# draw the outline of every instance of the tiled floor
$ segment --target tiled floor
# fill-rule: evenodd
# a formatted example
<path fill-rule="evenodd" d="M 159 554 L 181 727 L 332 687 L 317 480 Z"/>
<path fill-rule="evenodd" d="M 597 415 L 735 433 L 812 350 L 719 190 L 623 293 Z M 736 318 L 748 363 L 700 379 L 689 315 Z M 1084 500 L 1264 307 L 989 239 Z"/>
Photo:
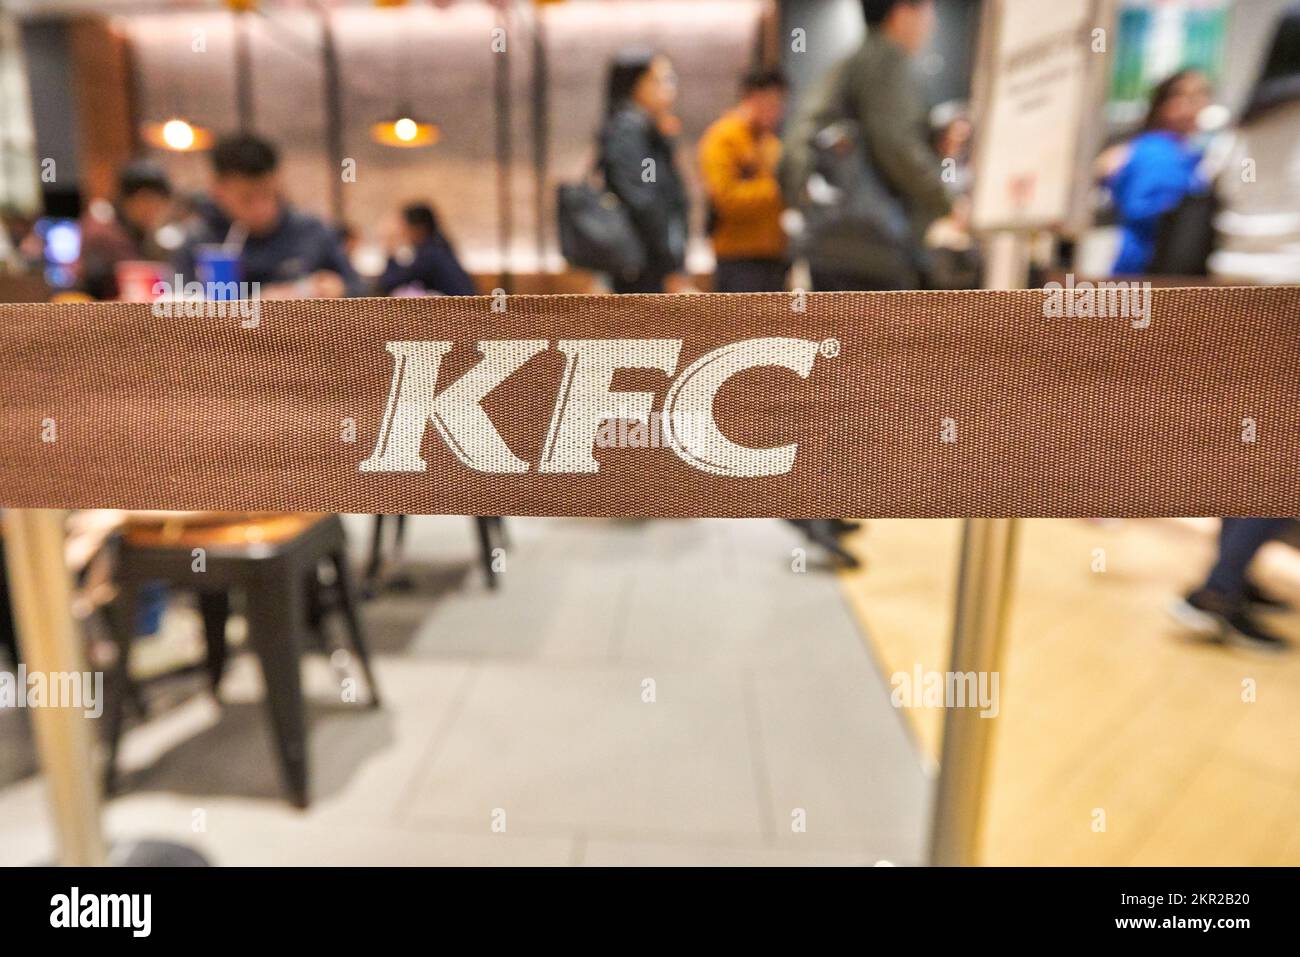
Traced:
<path fill-rule="evenodd" d="M 474 560 L 473 528 L 467 519 L 417 518 L 410 523 L 407 553 L 415 590 L 387 593 L 365 607 L 386 706 L 377 712 L 339 703 L 335 673 L 319 658 L 306 667 L 312 714 L 313 805 L 298 813 L 281 800 L 262 710 L 256 663 L 242 654 L 227 679 L 221 709 L 198 689 L 128 736 L 126 793 L 108 804 L 105 817 L 110 838 L 164 837 L 192 844 L 220 864 L 322 863 L 575 864 L 824 864 L 922 861 L 930 789 L 918 753 L 829 571 L 791 569 L 798 535 L 777 521 L 511 520 L 512 546 L 497 594 L 486 591 Z M 18 714 L 0 715 L 0 864 L 26 864 L 52 855 L 43 796 Z M 351 518 L 355 543 L 368 541 L 369 518 Z M 195 623 L 182 611 L 171 616 L 168 628 L 180 633 Z"/>

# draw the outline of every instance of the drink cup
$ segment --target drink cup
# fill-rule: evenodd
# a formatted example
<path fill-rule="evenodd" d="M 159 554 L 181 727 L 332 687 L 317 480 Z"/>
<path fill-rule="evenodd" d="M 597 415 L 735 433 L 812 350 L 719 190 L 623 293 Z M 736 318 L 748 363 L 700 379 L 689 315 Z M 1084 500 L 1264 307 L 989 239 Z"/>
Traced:
<path fill-rule="evenodd" d="M 166 284 L 170 280 L 168 267 L 164 263 L 138 260 L 119 261 L 115 266 L 115 274 L 119 300 L 129 302 L 150 302 L 158 298 L 157 291 L 159 283 Z"/>
<path fill-rule="evenodd" d="M 204 288 L 204 298 L 210 300 L 234 300 L 240 298 L 239 294 L 242 272 L 239 252 L 221 245 L 202 245 L 195 250 L 195 265 L 196 277 Z"/>

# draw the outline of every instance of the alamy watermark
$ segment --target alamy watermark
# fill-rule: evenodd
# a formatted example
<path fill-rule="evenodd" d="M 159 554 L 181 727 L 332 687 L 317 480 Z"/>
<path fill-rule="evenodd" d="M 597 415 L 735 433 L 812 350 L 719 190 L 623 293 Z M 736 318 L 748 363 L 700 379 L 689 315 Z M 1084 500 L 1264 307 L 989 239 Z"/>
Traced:
<path fill-rule="evenodd" d="M 1045 297 L 1043 311 L 1044 318 L 1129 318 L 1133 329 L 1146 329 L 1151 323 L 1152 286 L 1150 282 L 1118 280 L 1076 280 L 1073 273 L 1066 275 L 1064 284 L 1054 281 L 1044 284 Z"/>
<path fill-rule="evenodd" d="M 147 893 L 83 893 L 78 886 L 72 886 L 68 893 L 55 894 L 50 900 L 51 911 L 49 921 L 51 928 L 62 929 L 90 928 L 97 929 L 128 929 L 136 939 L 149 937 L 151 933 L 152 895 Z"/>
<path fill-rule="evenodd" d="M 187 282 L 178 273 L 172 282 L 160 279 L 153 284 L 151 310 L 156 318 L 239 318 L 243 328 L 256 328 L 260 321 L 261 290 L 259 282 L 202 282 L 195 280 Z"/>
<path fill-rule="evenodd" d="M 28 671 L 26 665 L 19 664 L 16 672 L 0 671 L 0 709 L 15 708 L 62 708 L 82 710 L 85 717 L 98 719 L 103 713 L 104 672 L 56 672 Z"/>
<path fill-rule="evenodd" d="M 920 664 L 916 664 L 912 672 L 898 671 L 889 678 L 892 689 L 890 700 L 893 707 L 940 708 L 979 708 L 981 718 L 995 718 L 1000 711 L 999 698 L 999 672 L 944 672 L 923 670 Z"/>
<path fill-rule="evenodd" d="M 594 446 L 602 449 L 671 448 L 682 443 L 689 445 L 705 439 L 715 431 L 713 421 L 703 422 L 700 417 L 687 412 L 678 412 L 675 416 L 664 410 L 643 416 L 625 407 L 606 415 L 595 433 Z"/>

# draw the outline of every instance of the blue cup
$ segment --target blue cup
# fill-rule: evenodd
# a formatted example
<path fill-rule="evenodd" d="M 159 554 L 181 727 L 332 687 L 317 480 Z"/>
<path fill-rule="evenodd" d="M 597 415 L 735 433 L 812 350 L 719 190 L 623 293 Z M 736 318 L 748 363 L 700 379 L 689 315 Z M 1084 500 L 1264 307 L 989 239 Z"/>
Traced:
<path fill-rule="evenodd" d="M 239 252 L 220 245 L 202 245 L 195 249 L 195 265 L 196 277 L 203 286 L 205 300 L 234 300 L 240 298 L 239 291 L 242 278 L 242 270 Z"/>

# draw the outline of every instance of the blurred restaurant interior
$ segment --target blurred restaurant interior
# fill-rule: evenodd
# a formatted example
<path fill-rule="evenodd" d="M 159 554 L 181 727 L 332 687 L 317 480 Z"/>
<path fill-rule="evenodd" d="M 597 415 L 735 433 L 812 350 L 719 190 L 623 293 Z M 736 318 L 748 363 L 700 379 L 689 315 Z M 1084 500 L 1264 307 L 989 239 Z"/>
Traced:
<path fill-rule="evenodd" d="M 104 680 L 103 712 L 84 724 L 79 774 L 94 785 L 76 804 L 46 781 L 51 769 L 30 708 L 0 706 L 0 865 L 113 860 L 184 846 L 216 865 L 918 865 L 932 863 L 952 797 L 938 795 L 948 708 L 898 694 L 905 682 L 949 671 L 963 522 L 954 519 L 696 520 L 81 511 L 67 516 L 65 550 L 79 653 Z M 863 45 L 863 4 L 846 0 L 0 0 L 0 304 L 130 297 L 140 259 L 164 280 L 209 208 L 223 142 L 242 134 L 229 168 L 277 175 L 279 199 L 344 257 L 338 294 L 403 295 L 419 244 L 435 237 L 438 262 L 482 295 L 610 292 L 608 279 L 565 260 L 556 189 L 583 180 L 596 162 L 610 65 L 634 47 L 672 61 L 672 144 L 689 212 L 680 269 L 684 289 L 719 289 L 708 138 L 714 124 L 757 91 L 781 90 L 786 131 L 829 69 Z M 1192 635 L 1170 607 L 1196 586 L 1223 546 L 1219 518 L 1111 519 L 1021 519 L 1011 603 L 981 773 L 979 841 L 956 862 L 1011 865 L 1300 865 L 1300 615 L 1300 531 L 1282 522 L 1254 556 L 1250 581 L 1274 598 L 1259 619 L 1268 641 Z M 1154 88 L 1181 70 L 1207 87 L 1191 139 L 1208 156 L 1258 107 L 1262 72 L 1300 8 L 1288 0 L 1118 0 L 1088 227 L 1034 241 L 1031 280 L 1115 274 L 1129 229 L 1104 161 L 1147 124 Z M 956 116 L 971 125 L 984 1 L 921 0 L 935 21 L 911 65 L 937 150 L 977 180 L 967 145 L 942 153 Z M 1290 247 L 1253 272 L 1216 251 L 1200 272 L 1141 267 L 1156 286 L 1300 280 L 1300 191 L 1291 196 Z M 90 251 L 136 197 L 162 201 L 136 251 L 109 263 L 106 295 L 89 283 Z M 981 286 L 980 239 L 953 198 L 950 289 Z M 1281 141 L 1300 185 L 1299 63 Z M 7 602 L 0 617 L 0 671 L 16 672 L 24 655 Z M 192 550 L 204 550 L 215 578 L 207 591 L 186 586 Z M 819 288 L 799 260 L 780 289 Z M 268 558 L 286 571 L 276 584 L 257 569 Z"/>

